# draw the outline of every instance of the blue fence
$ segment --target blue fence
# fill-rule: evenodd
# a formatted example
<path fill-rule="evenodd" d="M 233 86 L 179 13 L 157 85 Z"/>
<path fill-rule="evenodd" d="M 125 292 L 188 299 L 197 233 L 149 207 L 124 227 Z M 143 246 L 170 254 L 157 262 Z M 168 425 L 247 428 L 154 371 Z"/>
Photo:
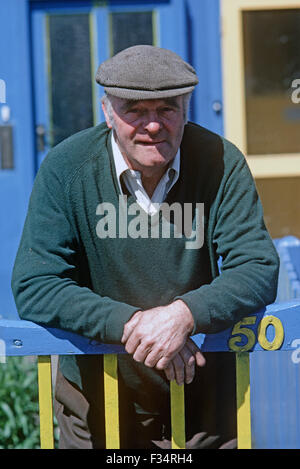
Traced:
<path fill-rule="evenodd" d="M 299 405 L 300 391 L 300 337 L 297 333 L 294 339 L 291 339 L 291 345 L 294 350 L 292 354 L 283 350 L 258 354 L 250 357 L 250 373 L 252 385 L 251 390 L 252 432 L 252 447 L 257 449 L 268 448 L 273 449 L 282 448 L 289 449 L 300 448 L 300 409 Z M 280 266 L 278 290 L 276 303 L 280 305 L 284 302 L 296 300 L 300 299 L 300 240 L 292 235 L 274 241 L 280 258 Z M 295 318 L 295 329 L 300 321 L 300 316 Z M 283 321 L 289 321 L 289 316 Z"/>
<path fill-rule="evenodd" d="M 276 302 L 287 301 L 296 298 L 300 298 L 300 240 L 293 236 L 288 236 L 274 241 L 275 245 L 280 257 L 281 265 L 280 263 L 279 282 Z"/>
<path fill-rule="evenodd" d="M 280 449 L 300 449 L 300 406 L 299 402 L 300 372 L 300 298 L 299 291 L 300 241 L 292 236 L 275 241 L 281 262 L 278 292 L 276 302 L 256 314 L 247 316 L 233 327 L 220 333 L 207 335 L 199 334 L 193 338 L 202 351 L 231 351 L 236 353 L 238 363 L 242 357 L 242 371 L 237 372 L 237 408 L 239 417 L 240 447 Z M 76 354 L 116 354 L 125 352 L 121 346 L 112 346 L 90 341 L 78 335 L 51 328 L 45 328 L 27 321 L 18 321 L 0 320 L 0 355 L 13 356 L 35 355 L 42 356 Z M 249 357 L 249 368 L 244 360 L 245 354 Z"/>
<path fill-rule="evenodd" d="M 200 334 L 193 337 L 198 346 L 205 352 L 218 351 L 235 352 L 237 359 L 237 393 L 238 439 L 240 448 L 300 448 L 298 437 L 298 429 L 300 420 L 297 389 L 286 388 L 286 399 L 283 403 L 278 392 L 282 380 L 287 381 L 287 366 L 291 365 L 299 374 L 300 350 L 300 324 L 299 320 L 300 310 L 300 299 L 289 302 L 270 305 L 262 311 L 245 317 L 231 328 L 217 334 L 204 335 Z M 0 336 L 3 344 L 2 351 L 8 356 L 38 355 L 40 360 L 42 356 L 76 354 L 105 354 L 106 358 L 125 351 L 122 347 L 101 344 L 78 335 L 51 328 L 46 328 L 27 321 L 18 321 L 0 320 Z M 44 404 L 45 396 L 52 396 L 46 385 L 40 385 L 40 415 L 47 417 L 41 429 L 45 443 L 42 447 L 47 448 L 47 442 L 51 440 L 51 424 L 49 420 L 52 414 L 50 398 Z M 182 402 L 182 387 L 173 387 L 173 396 L 175 396 L 174 420 L 183 428 L 183 420 L 177 417 L 184 413 L 177 407 L 178 395 Z M 285 356 L 284 369 L 279 368 L 277 363 L 268 359 L 276 354 Z M 49 379 L 50 373 L 41 371 L 41 379 Z M 268 389 L 264 388 L 263 384 L 268 374 Z M 49 363 L 39 360 L 39 365 L 43 367 Z M 107 423 L 108 432 L 116 426 Z M 183 430 L 176 430 L 177 434 L 183 434 Z M 173 447 L 184 448 L 183 444 Z M 273 369 L 270 375 L 270 362 Z M 113 409 L 110 405 L 108 414 Z M 111 392 L 107 392 L 109 396 L 111 401 Z M 250 374 L 249 371 L 249 355 L 250 357 Z M 265 361 L 260 357 L 268 357 Z M 289 407 L 283 408 L 284 403 Z M 118 446 L 109 446 L 110 449 Z M 118 417 L 114 416 L 116 422 Z"/>

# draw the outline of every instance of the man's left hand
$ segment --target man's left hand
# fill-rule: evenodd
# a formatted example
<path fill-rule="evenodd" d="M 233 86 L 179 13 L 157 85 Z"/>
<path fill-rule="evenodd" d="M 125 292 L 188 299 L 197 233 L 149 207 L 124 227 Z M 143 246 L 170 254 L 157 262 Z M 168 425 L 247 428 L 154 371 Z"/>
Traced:
<path fill-rule="evenodd" d="M 152 308 L 148 310 L 136 312 L 130 320 L 125 324 L 123 335 L 121 340 L 124 345 L 127 352 L 133 355 L 135 361 L 142 362 L 149 367 L 156 367 L 159 371 L 167 368 L 170 362 L 175 356 L 184 346 L 188 337 L 192 332 L 194 325 L 193 315 L 185 303 L 181 300 L 177 300 L 169 305 Z"/>
<path fill-rule="evenodd" d="M 185 345 L 164 370 L 166 376 L 169 381 L 176 380 L 177 384 L 181 386 L 184 382 L 189 385 L 193 380 L 195 375 L 196 370 L 196 366 L 201 367 L 205 366 L 206 361 L 200 350 L 190 337 L 188 338 Z"/>

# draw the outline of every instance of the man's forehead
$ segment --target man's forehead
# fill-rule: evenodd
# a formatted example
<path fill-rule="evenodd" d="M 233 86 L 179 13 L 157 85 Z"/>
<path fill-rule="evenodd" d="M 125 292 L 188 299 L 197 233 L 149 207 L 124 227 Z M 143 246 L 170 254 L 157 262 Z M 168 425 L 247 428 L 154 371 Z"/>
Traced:
<path fill-rule="evenodd" d="M 182 96 L 176 96 L 172 97 L 159 99 L 143 100 L 138 100 L 128 99 L 113 97 L 113 101 L 118 102 L 121 109 L 125 111 L 135 106 L 143 107 L 152 108 L 158 107 L 162 105 L 168 105 L 177 109 L 179 109 L 182 101 Z"/>

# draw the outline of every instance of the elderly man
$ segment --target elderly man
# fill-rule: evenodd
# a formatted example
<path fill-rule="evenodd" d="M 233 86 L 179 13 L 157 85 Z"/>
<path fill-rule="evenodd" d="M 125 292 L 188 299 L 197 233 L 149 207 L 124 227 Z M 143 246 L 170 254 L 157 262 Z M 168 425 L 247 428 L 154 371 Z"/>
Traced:
<path fill-rule="evenodd" d="M 74 332 L 107 343 L 123 343 L 127 352 L 119 357 L 121 432 L 122 448 L 170 448 L 169 381 L 186 382 L 186 434 L 188 448 L 218 448 L 235 447 L 228 441 L 234 438 L 234 380 L 231 354 L 208 354 L 204 357 L 191 339 L 192 334 L 218 332 L 274 300 L 277 286 L 278 257 L 264 225 L 262 210 L 253 181 L 243 156 L 233 144 L 196 124 L 186 122 L 190 94 L 198 82 L 195 70 L 172 51 L 150 46 L 136 46 L 125 50 L 100 65 L 95 79 L 106 89 L 102 102 L 106 123 L 76 134 L 52 149 L 44 161 L 36 177 L 24 230 L 14 269 L 12 285 L 19 313 L 22 318 Z M 56 412 L 61 431 L 60 448 L 105 448 L 103 414 L 102 361 L 100 356 L 61 356 L 56 388 Z M 222 274 L 218 269 L 218 258 L 222 258 Z"/>

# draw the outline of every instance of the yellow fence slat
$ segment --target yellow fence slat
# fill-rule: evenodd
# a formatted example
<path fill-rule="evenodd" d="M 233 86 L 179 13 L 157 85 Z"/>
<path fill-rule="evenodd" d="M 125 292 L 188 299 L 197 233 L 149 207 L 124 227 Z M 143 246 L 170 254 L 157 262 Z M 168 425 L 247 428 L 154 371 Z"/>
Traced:
<path fill-rule="evenodd" d="M 249 352 L 236 353 L 236 370 L 237 402 L 237 427 L 238 449 L 251 449 L 251 420 L 250 397 L 250 373 Z"/>
<path fill-rule="evenodd" d="M 52 392 L 51 369 L 51 356 L 38 356 L 38 377 L 39 399 L 40 430 L 40 439 L 41 449 L 54 449 L 53 422 L 53 413 Z"/>
<path fill-rule="evenodd" d="M 103 356 L 104 364 L 104 386 L 105 408 L 105 420 L 106 442 L 106 449 L 120 449 L 119 424 L 119 410 L 118 387 L 117 364 L 117 354 L 107 354 Z"/>
<path fill-rule="evenodd" d="M 175 380 L 170 382 L 171 415 L 172 441 L 172 449 L 185 449 L 185 415 L 184 392 L 184 385 L 179 386 Z"/>
<path fill-rule="evenodd" d="M 104 366 L 105 423 L 106 433 L 106 449 L 120 449 L 119 420 L 119 408 L 117 362 L 117 354 L 107 354 L 103 356 Z M 237 399 L 237 411 L 238 449 L 251 449 L 251 420 L 250 397 L 250 373 L 249 352 L 237 352 L 236 357 Z M 38 356 L 38 363 L 39 408 L 40 420 L 40 440 L 42 449 L 54 449 L 53 424 L 53 412 L 52 393 L 51 370 L 51 356 Z M 186 444 L 185 437 L 185 418 L 184 385 L 179 386 L 175 380 L 170 382 L 171 423 L 172 435 L 172 449 L 185 449 Z"/>

